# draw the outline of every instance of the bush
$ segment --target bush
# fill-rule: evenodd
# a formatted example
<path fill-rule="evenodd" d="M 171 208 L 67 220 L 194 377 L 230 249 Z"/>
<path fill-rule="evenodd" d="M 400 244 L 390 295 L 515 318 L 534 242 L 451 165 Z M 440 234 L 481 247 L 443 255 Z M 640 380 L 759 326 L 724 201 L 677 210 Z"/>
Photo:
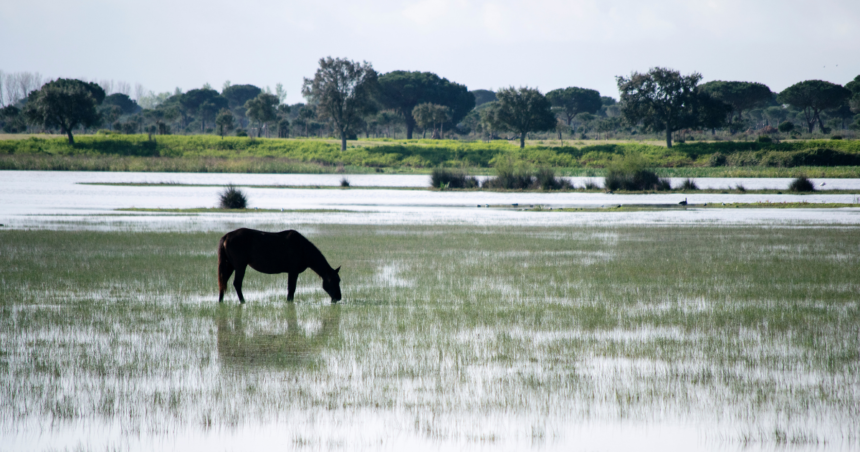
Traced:
<path fill-rule="evenodd" d="M 671 186 L 668 180 L 659 178 L 653 171 L 645 169 L 645 163 L 640 155 L 631 154 L 624 157 L 620 162 L 616 160 L 609 167 L 606 175 L 604 179 L 604 188 L 613 191 L 621 189 L 631 191 L 654 190 L 670 190 Z"/>
<path fill-rule="evenodd" d="M 740 183 L 735 186 L 735 190 L 736 190 L 742 193 L 746 192 L 746 190 L 745 186 Z"/>
<path fill-rule="evenodd" d="M 342 177 L 340 184 L 341 187 L 350 187 L 350 182 L 346 177 Z"/>
<path fill-rule="evenodd" d="M 778 125 L 778 129 L 779 131 L 784 133 L 788 133 L 794 130 L 795 126 L 792 122 L 788 121 L 784 121 Z"/>
<path fill-rule="evenodd" d="M 727 161 L 726 156 L 719 152 L 716 152 L 710 156 L 708 163 L 711 167 L 725 166 Z"/>
<path fill-rule="evenodd" d="M 814 186 L 812 182 L 805 176 L 801 175 L 793 180 L 789 185 L 789 191 L 796 192 L 810 192 L 814 191 Z"/>
<path fill-rule="evenodd" d="M 542 168 L 535 173 L 534 180 L 534 185 L 535 185 L 544 190 L 554 190 L 569 189 L 573 188 L 571 183 L 567 179 L 555 177 L 555 171 L 550 168 Z"/>
<path fill-rule="evenodd" d="M 774 140 L 770 137 L 765 135 L 761 135 L 755 140 L 759 143 L 772 143 L 773 141 Z"/>
<path fill-rule="evenodd" d="M 689 178 L 688 178 L 686 179 L 685 179 L 680 187 L 680 189 L 685 190 L 699 190 L 699 188 L 693 180 Z"/>
<path fill-rule="evenodd" d="M 584 182 L 584 188 L 589 190 L 593 189 L 597 189 L 601 188 L 593 179 L 589 179 Z"/>
<path fill-rule="evenodd" d="M 226 209 L 245 209 L 247 206 L 247 197 L 242 191 L 230 183 L 219 195 L 220 207 Z"/>
<path fill-rule="evenodd" d="M 466 176 L 465 172 L 461 170 L 452 170 L 441 168 L 435 168 L 431 174 L 431 186 L 437 188 L 457 188 L 461 189 L 468 188 L 477 188 L 481 185 L 475 176 Z"/>
<path fill-rule="evenodd" d="M 248 133 L 243 129 L 240 128 L 236 130 L 235 135 L 235 136 L 240 137 L 247 137 L 248 135 Z"/>

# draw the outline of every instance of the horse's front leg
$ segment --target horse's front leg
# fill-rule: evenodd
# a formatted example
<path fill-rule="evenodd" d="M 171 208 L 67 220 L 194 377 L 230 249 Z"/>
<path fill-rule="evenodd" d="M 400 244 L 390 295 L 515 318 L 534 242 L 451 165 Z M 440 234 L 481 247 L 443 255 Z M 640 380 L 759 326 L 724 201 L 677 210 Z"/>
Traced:
<path fill-rule="evenodd" d="M 296 290 L 297 280 L 299 273 L 297 272 L 289 272 L 288 275 L 288 292 L 287 301 L 291 302 L 294 298 L 294 295 Z"/>

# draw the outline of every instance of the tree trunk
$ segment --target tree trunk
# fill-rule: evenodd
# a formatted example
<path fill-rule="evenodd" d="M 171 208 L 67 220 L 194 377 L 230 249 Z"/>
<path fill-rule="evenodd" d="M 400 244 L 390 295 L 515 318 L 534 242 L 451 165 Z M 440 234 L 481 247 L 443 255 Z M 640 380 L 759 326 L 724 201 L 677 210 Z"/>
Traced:
<path fill-rule="evenodd" d="M 820 131 L 823 133 L 824 133 L 825 125 L 824 127 L 823 122 L 820 116 L 820 114 L 816 114 L 816 116 L 819 126 Z"/>
<path fill-rule="evenodd" d="M 346 131 L 341 131 L 341 150 L 342 152 L 346 150 L 347 146 L 347 136 Z"/>
<path fill-rule="evenodd" d="M 71 129 L 67 129 L 66 134 L 67 132 L 68 140 L 70 145 L 74 145 L 74 140 L 73 135 Z"/>
<path fill-rule="evenodd" d="M 526 132 L 522 132 L 520 136 L 520 148 L 523 149 L 526 135 Z"/>
<path fill-rule="evenodd" d="M 670 148 L 672 147 L 672 133 L 671 128 L 667 126 L 666 131 L 666 137 L 667 147 Z"/>
<path fill-rule="evenodd" d="M 406 132 L 407 136 L 406 139 L 411 140 L 413 137 L 413 132 L 415 124 L 414 123 L 409 121 L 407 117 L 405 122 L 406 124 Z"/>

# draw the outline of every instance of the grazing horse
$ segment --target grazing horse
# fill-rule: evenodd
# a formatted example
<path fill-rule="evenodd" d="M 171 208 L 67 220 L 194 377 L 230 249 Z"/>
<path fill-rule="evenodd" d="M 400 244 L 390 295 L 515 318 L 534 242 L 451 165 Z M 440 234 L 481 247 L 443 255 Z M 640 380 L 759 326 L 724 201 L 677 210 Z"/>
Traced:
<path fill-rule="evenodd" d="M 333 269 L 319 250 L 308 240 L 296 231 L 290 230 L 273 233 L 241 228 L 225 234 L 219 241 L 218 250 L 218 267 L 219 303 L 223 301 L 224 292 L 230 277 L 235 270 L 234 286 L 241 303 L 245 303 L 242 291 L 242 283 L 247 266 L 266 274 L 288 273 L 288 301 L 293 301 L 298 275 L 309 267 L 323 279 L 323 289 L 331 296 L 333 304 L 341 300 L 339 268 Z"/>

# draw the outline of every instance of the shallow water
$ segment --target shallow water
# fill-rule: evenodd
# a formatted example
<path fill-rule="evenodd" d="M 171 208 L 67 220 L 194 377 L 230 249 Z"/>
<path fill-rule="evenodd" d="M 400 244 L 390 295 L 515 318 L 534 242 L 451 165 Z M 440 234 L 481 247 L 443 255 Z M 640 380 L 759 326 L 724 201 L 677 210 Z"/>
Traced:
<path fill-rule="evenodd" d="M 710 223 L 743 224 L 760 222 L 860 224 L 858 209 L 737 209 L 733 210 L 695 209 L 649 212 L 599 212 L 575 213 L 517 212 L 521 208 L 538 205 L 548 208 L 630 205 L 675 205 L 684 198 L 691 204 L 770 202 L 851 203 L 860 201 L 860 195 L 828 195 L 825 189 L 811 195 L 707 194 L 668 194 L 622 195 L 599 193 L 444 192 L 424 190 L 364 189 L 291 189 L 245 188 L 252 208 L 285 210 L 310 209 L 345 210 L 349 213 L 220 214 L 186 215 L 162 214 L 118 214 L 115 209 L 134 208 L 181 209 L 215 207 L 220 187 L 84 185 L 88 182 L 105 183 L 128 182 L 169 182 L 187 184 L 225 184 L 337 186 L 342 175 L 273 175 L 241 174 L 71 172 L 4 171 L 0 173 L 0 223 L 15 227 L 59 227 L 68 221 L 83 221 L 95 227 L 106 227 L 121 222 L 143 227 L 218 228 L 237 222 L 248 224 L 420 224 L 429 223 L 452 224 L 523 225 L 689 223 Z M 429 176 L 373 175 L 348 176 L 354 186 L 425 187 Z M 729 187 L 741 182 L 748 188 L 778 188 L 787 185 L 789 179 L 697 179 L 701 187 Z M 860 189 L 860 179 L 827 179 L 814 182 L 826 182 L 826 188 Z"/>

